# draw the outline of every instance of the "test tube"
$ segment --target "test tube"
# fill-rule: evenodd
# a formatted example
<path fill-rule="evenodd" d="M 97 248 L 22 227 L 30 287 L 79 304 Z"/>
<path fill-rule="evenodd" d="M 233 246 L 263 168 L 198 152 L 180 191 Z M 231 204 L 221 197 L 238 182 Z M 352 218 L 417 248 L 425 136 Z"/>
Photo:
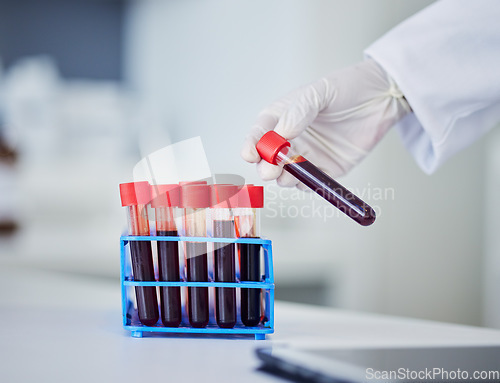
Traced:
<path fill-rule="evenodd" d="M 156 226 L 156 232 L 157 236 L 177 236 L 176 218 L 178 213 L 178 207 L 180 203 L 180 189 L 179 185 L 152 185 L 154 197 L 150 205 L 155 208 Z M 180 281 L 178 242 L 174 241 L 157 241 L 157 246 L 159 277 L 159 281 Z M 180 287 L 170 286 L 162 286 L 160 289 L 160 315 L 163 325 L 167 327 L 177 327 L 181 323 L 182 317 Z"/>
<path fill-rule="evenodd" d="M 374 210 L 367 204 L 358 197 L 334 180 L 298 153 L 293 150 L 289 141 L 273 131 L 268 131 L 257 143 L 256 148 L 262 159 L 272 164 L 280 166 L 304 184 L 348 216 L 361 225 L 366 226 L 371 225 L 375 220 L 376 216 Z"/>
<path fill-rule="evenodd" d="M 148 182 L 136 182 L 120 184 L 120 191 L 122 206 L 127 207 L 128 225 L 129 235 L 136 236 L 149 236 L 150 232 L 147 207 L 151 199 L 151 189 Z M 150 241 L 129 241 L 133 276 L 135 281 L 155 281 L 153 261 Z M 159 317 L 156 287 L 152 286 L 136 286 L 135 288 L 139 320 L 146 326 L 152 326 L 156 324 Z"/>
<path fill-rule="evenodd" d="M 233 213 L 230 204 L 230 198 L 234 196 L 238 191 L 238 187 L 234 185 L 218 185 L 216 184 L 211 186 L 211 199 L 212 203 L 211 216 L 213 238 L 234 238 L 235 236 Z M 214 278 L 216 282 L 235 282 L 235 248 L 233 243 L 218 242 L 214 244 Z M 235 288 L 220 287 L 216 287 L 216 320 L 219 327 L 224 328 L 231 328 L 235 326 L 236 322 L 236 293 Z"/>
<path fill-rule="evenodd" d="M 236 236 L 239 238 L 258 238 L 260 235 L 260 209 L 264 204 L 263 186 L 244 185 L 236 195 L 234 199 L 236 201 L 232 205 L 237 207 L 234 209 Z M 240 265 L 240 279 L 242 282 L 251 281 L 261 281 L 260 251 L 261 244 L 248 244 L 242 243 L 237 245 Z M 256 326 L 260 323 L 261 317 L 261 290 L 253 288 L 241 288 L 241 317 L 242 323 L 246 326 Z"/>
<path fill-rule="evenodd" d="M 206 210 L 210 205 L 210 186 L 202 184 L 186 184 L 181 186 L 181 206 L 184 210 L 183 215 L 183 223 L 185 236 L 190 237 L 206 237 Z M 186 277 L 188 282 L 208 282 L 207 242 L 192 242 L 186 241 L 185 246 L 186 268 L 187 273 Z M 188 289 L 188 303 L 189 321 L 192 326 L 196 328 L 203 328 L 208 324 L 209 316 L 208 287 L 194 287 L 190 286 Z"/>

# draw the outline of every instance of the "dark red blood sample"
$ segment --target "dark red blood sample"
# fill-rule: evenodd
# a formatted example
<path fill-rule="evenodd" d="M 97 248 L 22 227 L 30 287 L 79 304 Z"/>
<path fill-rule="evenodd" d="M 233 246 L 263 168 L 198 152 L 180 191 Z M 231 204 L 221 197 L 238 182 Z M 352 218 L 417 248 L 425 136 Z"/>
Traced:
<path fill-rule="evenodd" d="M 187 280 L 190 282 L 208 282 L 208 277 L 207 250 L 206 243 L 186 242 L 186 248 Z M 190 323 L 193 327 L 200 328 L 204 327 L 208 324 L 209 318 L 208 293 L 208 287 L 189 287 L 188 290 L 189 312 L 189 319 Z"/>
<path fill-rule="evenodd" d="M 260 244 L 239 244 L 240 266 L 240 279 L 242 282 L 249 281 L 260 281 L 261 277 L 260 266 Z M 260 301 L 261 290 L 252 288 L 241 288 L 241 320 L 245 326 L 257 326 L 259 323 L 261 318 L 260 309 L 261 302 Z"/>
<path fill-rule="evenodd" d="M 131 241 L 130 246 L 131 260 L 133 271 L 133 276 L 135 281 L 155 281 L 154 269 L 151 248 L 151 243 L 148 241 Z M 138 310 L 138 315 L 141 322 L 146 326 L 152 326 L 156 324 L 159 317 L 157 296 L 156 291 L 156 287 L 152 286 L 136 286 L 135 288 Z"/>
<path fill-rule="evenodd" d="M 344 213 L 363 226 L 367 226 L 373 223 L 376 217 L 375 213 L 371 207 L 365 203 L 351 192 L 338 183 L 307 160 L 302 157 L 298 157 L 295 162 L 288 163 L 283 168 L 319 195 L 325 199 Z"/>
<path fill-rule="evenodd" d="M 214 257 L 215 279 L 216 282 L 235 282 L 235 257 L 234 244 L 226 243 L 215 243 Z M 216 319 L 219 327 L 226 328 L 231 328 L 235 326 L 236 322 L 236 297 L 235 288 L 216 287 Z M 214 237 L 221 238 L 230 238 L 234 237 L 234 222 L 225 220 L 214 220 Z"/>
<path fill-rule="evenodd" d="M 174 241 L 157 241 L 159 276 L 159 281 L 180 281 L 179 268 L 178 242 Z M 180 287 L 164 287 L 163 285 L 160 289 L 160 314 L 163 325 L 167 327 L 178 327 L 182 319 Z M 161 231 L 157 231 L 157 236 L 178 236 L 177 231 Z"/>

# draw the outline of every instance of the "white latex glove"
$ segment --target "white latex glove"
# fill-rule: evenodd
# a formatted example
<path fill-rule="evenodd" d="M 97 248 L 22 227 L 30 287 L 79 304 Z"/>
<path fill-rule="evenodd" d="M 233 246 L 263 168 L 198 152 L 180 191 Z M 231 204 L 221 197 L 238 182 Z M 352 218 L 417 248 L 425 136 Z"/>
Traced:
<path fill-rule="evenodd" d="M 277 183 L 281 186 L 305 188 L 298 180 L 277 166 L 268 163 L 260 158 L 255 146 L 264 133 L 270 130 L 274 130 L 283 137 L 290 140 L 295 150 L 325 172 L 334 178 L 344 175 L 363 159 L 392 126 L 411 110 L 402 93 L 395 83 L 375 61 L 370 59 L 335 72 L 313 83 L 300 88 L 272 104 L 260 113 L 256 122 L 246 139 L 241 155 L 244 160 L 257 164 L 258 173 L 263 180 L 277 179 Z"/>

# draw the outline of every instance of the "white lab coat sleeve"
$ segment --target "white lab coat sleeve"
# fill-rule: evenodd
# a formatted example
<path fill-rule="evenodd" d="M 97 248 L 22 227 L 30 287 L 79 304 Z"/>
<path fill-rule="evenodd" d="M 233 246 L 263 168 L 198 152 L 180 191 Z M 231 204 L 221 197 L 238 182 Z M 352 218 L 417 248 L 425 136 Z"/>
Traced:
<path fill-rule="evenodd" d="M 500 0 L 442 0 L 424 9 L 395 27 L 366 49 L 365 54 L 379 63 L 398 84 L 414 112 L 398 123 L 397 127 L 405 145 L 425 172 L 432 173 L 448 158 L 470 144 L 500 122 Z"/>

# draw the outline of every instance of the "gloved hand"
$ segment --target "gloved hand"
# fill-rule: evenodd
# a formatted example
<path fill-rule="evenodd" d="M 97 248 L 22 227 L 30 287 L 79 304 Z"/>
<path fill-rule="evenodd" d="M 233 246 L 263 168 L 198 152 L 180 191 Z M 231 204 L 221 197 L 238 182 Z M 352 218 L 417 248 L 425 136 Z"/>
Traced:
<path fill-rule="evenodd" d="M 261 112 L 245 141 L 241 154 L 244 160 L 257 164 L 258 173 L 263 180 L 277 179 L 278 185 L 291 187 L 297 185 L 301 190 L 306 188 L 299 181 L 279 167 L 268 163 L 260 158 L 255 146 L 264 133 L 274 129 L 278 134 L 291 141 L 296 151 L 334 178 L 344 175 L 365 157 L 389 129 L 393 125 L 411 110 L 402 93 L 395 83 L 375 61 L 369 59 L 358 64 L 335 72 L 318 81 L 295 90 L 287 96 L 275 102 Z"/>

